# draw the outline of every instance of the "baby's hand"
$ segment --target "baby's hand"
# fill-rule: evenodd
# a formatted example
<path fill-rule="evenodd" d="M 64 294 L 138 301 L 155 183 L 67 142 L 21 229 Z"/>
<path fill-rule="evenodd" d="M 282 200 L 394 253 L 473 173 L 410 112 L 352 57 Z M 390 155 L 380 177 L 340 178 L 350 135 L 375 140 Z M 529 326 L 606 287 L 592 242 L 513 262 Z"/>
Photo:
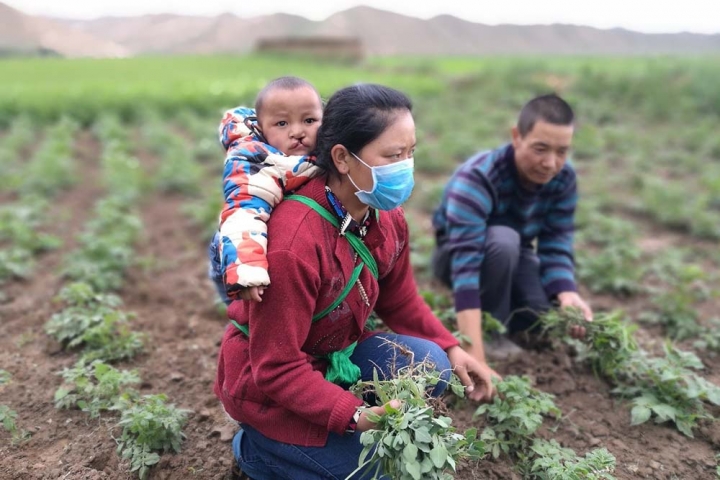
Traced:
<path fill-rule="evenodd" d="M 261 287 L 248 287 L 241 289 L 239 295 L 242 300 L 249 300 L 253 301 L 262 302 L 262 296 L 264 292 L 265 287 L 259 286 Z"/>

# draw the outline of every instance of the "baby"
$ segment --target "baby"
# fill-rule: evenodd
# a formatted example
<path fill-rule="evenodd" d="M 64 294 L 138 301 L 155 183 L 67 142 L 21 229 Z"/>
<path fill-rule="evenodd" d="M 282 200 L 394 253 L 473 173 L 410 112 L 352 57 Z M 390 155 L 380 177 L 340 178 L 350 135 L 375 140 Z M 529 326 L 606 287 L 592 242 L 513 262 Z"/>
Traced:
<path fill-rule="evenodd" d="M 309 155 L 315 147 L 317 130 L 321 122 L 323 105 L 319 93 L 309 82 L 296 77 L 281 77 L 270 82 L 258 93 L 254 109 L 240 107 L 226 112 L 220 126 L 220 139 L 227 152 L 223 174 L 224 203 L 219 222 L 219 229 L 209 247 L 210 275 L 222 300 L 227 304 L 237 299 L 260 301 L 265 288 L 270 284 L 267 268 L 267 221 L 274 206 L 281 201 L 285 193 L 296 189 L 319 172 Z"/>

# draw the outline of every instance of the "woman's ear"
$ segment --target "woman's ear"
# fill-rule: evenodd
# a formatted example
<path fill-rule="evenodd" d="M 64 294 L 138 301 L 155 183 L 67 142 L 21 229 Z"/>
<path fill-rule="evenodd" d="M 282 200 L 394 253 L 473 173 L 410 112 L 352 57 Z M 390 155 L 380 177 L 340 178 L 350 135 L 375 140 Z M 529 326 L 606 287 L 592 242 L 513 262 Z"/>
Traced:
<path fill-rule="evenodd" d="M 349 171 L 349 166 L 348 162 L 350 155 L 349 151 L 342 145 L 338 144 L 333 146 L 330 152 L 333 162 L 337 170 L 341 175 L 346 175 Z"/>

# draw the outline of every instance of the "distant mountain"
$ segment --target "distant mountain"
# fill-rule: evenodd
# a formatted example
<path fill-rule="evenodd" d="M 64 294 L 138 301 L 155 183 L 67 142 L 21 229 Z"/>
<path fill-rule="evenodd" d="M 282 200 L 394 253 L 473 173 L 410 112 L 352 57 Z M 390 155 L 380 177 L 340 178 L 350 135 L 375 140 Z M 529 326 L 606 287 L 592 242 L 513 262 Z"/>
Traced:
<path fill-rule="evenodd" d="M 69 57 L 120 57 L 129 55 L 127 48 L 102 38 L 97 38 L 57 22 L 48 19 L 29 16 L 0 2 L 0 55 L 57 55 Z"/>
<path fill-rule="evenodd" d="M 357 37 L 361 39 L 369 55 L 464 55 L 519 54 L 627 55 L 720 53 L 720 35 L 682 34 L 647 34 L 621 29 L 602 30 L 590 27 L 560 24 L 523 26 L 511 25 L 492 26 L 466 21 L 450 15 L 442 15 L 426 20 L 368 7 L 356 7 L 335 14 L 319 22 L 292 15 L 280 14 L 243 19 L 230 13 L 213 17 L 200 17 L 173 15 L 156 15 L 137 17 L 111 17 L 82 21 L 52 19 L 73 29 L 124 47 L 134 54 L 176 54 L 245 53 L 252 50 L 259 38 L 301 36 Z M 19 33 L 17 39 L 19 45 L 25 38 Z"/>
<path fill-rule="evenodd" d="M 161 53 L 172 54 L 188 53 L 197 54 L 224 53 L 244 53 L 252 50 L 258 38 L 272 36 L 276 32 L 280 35 L 312 35 L 316 23 L 302 17 L 283 14 L 278 14 L 247 19 L 241 18 L 231 14 L 225 14 L 215 17 L 199 17 L 176 15 L 152 15 L 137 17 L 107 17 L 86 21 L 56 19 L 77 30 L 124 45 L 135 54 Z"/>

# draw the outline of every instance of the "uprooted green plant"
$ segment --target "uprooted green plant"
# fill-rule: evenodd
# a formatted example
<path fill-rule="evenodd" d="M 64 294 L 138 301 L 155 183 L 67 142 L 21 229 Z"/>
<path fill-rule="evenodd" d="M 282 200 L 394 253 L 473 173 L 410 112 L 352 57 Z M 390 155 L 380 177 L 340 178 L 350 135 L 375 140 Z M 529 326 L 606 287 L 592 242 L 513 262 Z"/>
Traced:
<path fill-rule="evenodd" d="M 56 408 L 70 408 L 77 407 L 81 410 L 89 413 L 91 418 L 99 417 L 101 411 L 113 409 L 122 401 L 126 402 L 138 396 L 135 392 L 126 388 L 126 386 L 139 383 L 140 379 L 136 371 L 119 370 L 100 361 L 95 361 L 89 364 L 81 360 L 74 367 L 65 369 L 59 373 L 63 378 L 64 384 L 56 392 L 54 398 Z"/>
<path fill-rule="evenodd" d="M 115 408 L 122 412 L 118 426 L 122 427 L 122 432 L 118 441 L 118 452 L 122 458 L 130 461 L 131 472 L 137 472 L 141 479 L 145 479 L 149 473 L 149 469 L 159 461 L 158 451 L 168 451 L 179 452 L 181 443 L 185 436 L 182 432 L 182 428 L 187 421 L 187 411 L 166 403 L 168 398 L 162 394 L 144 396 L 140 399 L 129 404 L 122 400 Z"/>
<path fill-rule="evenodd" d="M 372 394 L 379 405 L 385 405 L 385 415 L 370 414 L 367 418 L 376 424 L 375 428 L 362 433 L 361 442 L 364 446 L 356 472 L 362 471 L 373 472 L 373 478 L 377 478 L 383 474 L 398 480 L 451 479 L 447 471 L 456 469 L 457 462 L 462 459 L 479 459 L 484 453 L 483 443 L 477 437 L 477 429 L 471 429 L 462 434 L 456 432 L 449 417 L 438 414 L 442 406 L 440 401 L 429 396 L 429 392 L 440 382 L 445 382 L 433 366 L 424 361 L 399 369 L 392 379 L 380 380 L 376 369 L 373 382 L 359 382 L 352 389 L 356 394 Z M 448 387 L 458 396 L 464 396 L 464 388 L 455 377 L 451 377 Z M 395 409 L 388 404 L 393 398 L 402 401 L 401 408 Z"/>
<path fill-rule="evenodd" d="M 672 421 L 681 432 L 690 437 L 699 420 L 713 418 L 705 408 L 705 404 L 720 405 L 720 388 L 693 372 L 704 368 L 703 363 L 693 353 L 680 350 L 668 343 L 664 346 L 665 353 L 664 357 L 654 357 L 638 347 L 632 334 L 635 328 L 621 320 L 620 312 L 596 315 L 593 322 L 585 322 L 577 311 L 550 312 L 544 319 L 548 331 L 559 337 L 567 337 L 568 326 L 580 324 L 586 327 L 587 332 L 583 342 L 576 342 L 581 356 L 588 360 L 596 371 L 609 379 L 615 386 L 614 392 L 630 399 L 633 406 L 631 413 L 631 425 L 643 424 L 654 416 L 656 423 Z"/>
<path fill-rule="evenodd" d="M 567 334 L 573 326 L 583 326 L 586 330 L 586 334 L 582 341 L 573 342 L 578 351 L 579 359 L 588 361 L 596 373 L 607 377 L 614 378 L 621 368 L 638 350 L 638 345 L 633 335 L 638 326 L 628 323 L 624 318 L 624 314 L 620 311 L 596 314 L 592 322 L 587 322 L 582 313 L 576 309 L 552 309 L 542 316 L 540 321 L 544 333 L 556 338 L 567 338 Z"/>

